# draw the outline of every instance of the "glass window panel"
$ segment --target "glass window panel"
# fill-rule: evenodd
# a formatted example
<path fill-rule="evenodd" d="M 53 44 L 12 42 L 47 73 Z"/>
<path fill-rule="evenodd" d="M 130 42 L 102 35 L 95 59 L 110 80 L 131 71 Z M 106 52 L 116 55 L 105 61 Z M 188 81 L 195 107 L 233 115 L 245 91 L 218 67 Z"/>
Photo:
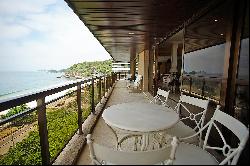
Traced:
<path fill-rule="evenodd" d="M 236 91 L 235 110 L 235 117 L 242 121 L 245 125 L 249 126 L 249 2 L 247 2 L 247 7 L 245 21 L 243 29 L 243 32 L 242 36 L 240 53 L 238 71 L 237 86 Z"/>

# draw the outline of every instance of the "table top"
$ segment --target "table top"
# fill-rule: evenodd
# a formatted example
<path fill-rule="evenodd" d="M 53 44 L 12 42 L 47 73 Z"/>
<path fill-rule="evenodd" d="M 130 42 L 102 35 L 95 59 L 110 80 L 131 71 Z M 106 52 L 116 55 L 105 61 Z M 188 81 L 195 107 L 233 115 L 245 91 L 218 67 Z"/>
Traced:
<path fill-rule="evenodd" d="M 114 127 L 125 130 L 131 131 L 146 132 L 159 131 L 167 129 L 171 127 L 176 124 L 179 120 L 179 116 L 178 115 L 173 109 L 159 105 L 150 103 L 144 103 L 128 102 L 130 103 L 125 103 L 114 105 L 111 106 L 105 109 L 102 115 L 102 116 L 104 120 L 109 126 Z"/>

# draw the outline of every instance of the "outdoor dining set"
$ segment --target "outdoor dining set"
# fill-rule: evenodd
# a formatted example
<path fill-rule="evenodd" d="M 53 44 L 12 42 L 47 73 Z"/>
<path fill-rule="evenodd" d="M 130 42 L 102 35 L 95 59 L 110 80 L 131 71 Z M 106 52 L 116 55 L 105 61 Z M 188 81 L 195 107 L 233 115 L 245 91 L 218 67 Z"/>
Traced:
<path fill-rule="evenodd" d="M 116 142 L 115 148 L 111 148 L 97 143 L 90 134 L 86 137 L 90 152 L 90 157 L 93 164 L 136 164 L 140 165 L 143 164 L 147 165 L 151 164 L 170 165 L 225 165 L 223 164 L 233 165 L 237 164 L 240 156 L 248 140 L 249 134 L 249 129 L 243 124 L 235 118 L 227 114 L 217 105 L 211 117 L 206 120 L 210 100 L 197 98 L 181 93 L 179 100 L 174 107 L 168 106 L 169 92 L 159 88 L 155 97 L 147 102 L 130 102 L 113 105 L 106 108 L 103 112 L 102 117 L 106 124 L 114 134 Z M 238 138 L 238 144 L 232 148 L 224 132 L 224 127 Z M 221 141 L 216 145 L 210 143 L 210 138 L 213 137 L 214 133 L 218 133 L 218 136 Z M 124 148 L 124 144 L 129 141 L 133 143 L 130 150 Z M 187 125 L 187 121 L 193 125 Z"/>

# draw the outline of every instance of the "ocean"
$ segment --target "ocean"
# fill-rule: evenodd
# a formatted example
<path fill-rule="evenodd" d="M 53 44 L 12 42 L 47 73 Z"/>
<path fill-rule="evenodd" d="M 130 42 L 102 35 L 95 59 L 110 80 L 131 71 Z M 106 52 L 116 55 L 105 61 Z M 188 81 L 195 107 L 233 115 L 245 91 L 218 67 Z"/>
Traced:
<path fill-rule="evenodd" d="M 43 71 L 0 71 L 0 101 L 3 100 L 17 96 L 25 94 L 30 93 L 43 89 L 62 84 L 73 81 L 72 79 L 66 78 L 65 77 L 57 78 L 63 75 L 63 73 L 54 73 Z M 58 92 L 58 94 L 48 97 L 50 98 L 46 97 L 46 101 L 54 98 L 60 94 Z M 36 106 L 36 102 L 32 102 L 27 104 L 30 107 Z"/>

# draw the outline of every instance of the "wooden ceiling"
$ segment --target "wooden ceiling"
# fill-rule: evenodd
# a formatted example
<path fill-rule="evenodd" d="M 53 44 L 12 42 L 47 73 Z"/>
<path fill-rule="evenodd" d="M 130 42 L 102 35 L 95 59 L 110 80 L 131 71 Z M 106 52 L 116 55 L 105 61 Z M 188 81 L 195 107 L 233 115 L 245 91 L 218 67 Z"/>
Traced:
<path fill-rule="evenodd" d="M 202 15 L 191 22 L 185 26 L 185 32 L 180 31 L 161 43 L 159 49 L 159 56 L 170 56 L 171 54 L 172 42 L 181 42 L 178 47 L 182 48 L 183 40 L 184 38 L 184 46 L 185 48 L 184 53 L 192 52 L 196 50 L 202 49 L 216 45 L 218 45 L 226 42 L 226 34 L 229 34 L 232 28 L 233 12 L 234 3 L 232 3 L 232 0 L 228 0 L 226 1 L 221 1 L 216 4 L 216 8 L 212 8 Z M 246 24 L 247 28 L 249 26 Z M 247 34 L 245 35 L 242 36 L 247 36 Z"/>
<path fill-rule="evenodd" d="M 226 42 L 226 33 L 232 28 L 233 12 L 233 3 L 230 1 L 226 1 L 225 3 L 221 3 L 214 9 L 185 28 L 185 53 L 190 52 L 204 48 L 224 43 Z"/>
<path fill-rule="evenodd" d="M 211 0 L 65 0 L 72 9 L 89 29 L 104 47 L 108 51 L 115 61 L 129 62 L 131 49 L 136 49 L 137 55 L 145 49 L 151 48 L 151 46 L 163 41 L 171 34 L 182 26 L 184 22 L 194 16 L 197 12 L 211 3 Z"/>

